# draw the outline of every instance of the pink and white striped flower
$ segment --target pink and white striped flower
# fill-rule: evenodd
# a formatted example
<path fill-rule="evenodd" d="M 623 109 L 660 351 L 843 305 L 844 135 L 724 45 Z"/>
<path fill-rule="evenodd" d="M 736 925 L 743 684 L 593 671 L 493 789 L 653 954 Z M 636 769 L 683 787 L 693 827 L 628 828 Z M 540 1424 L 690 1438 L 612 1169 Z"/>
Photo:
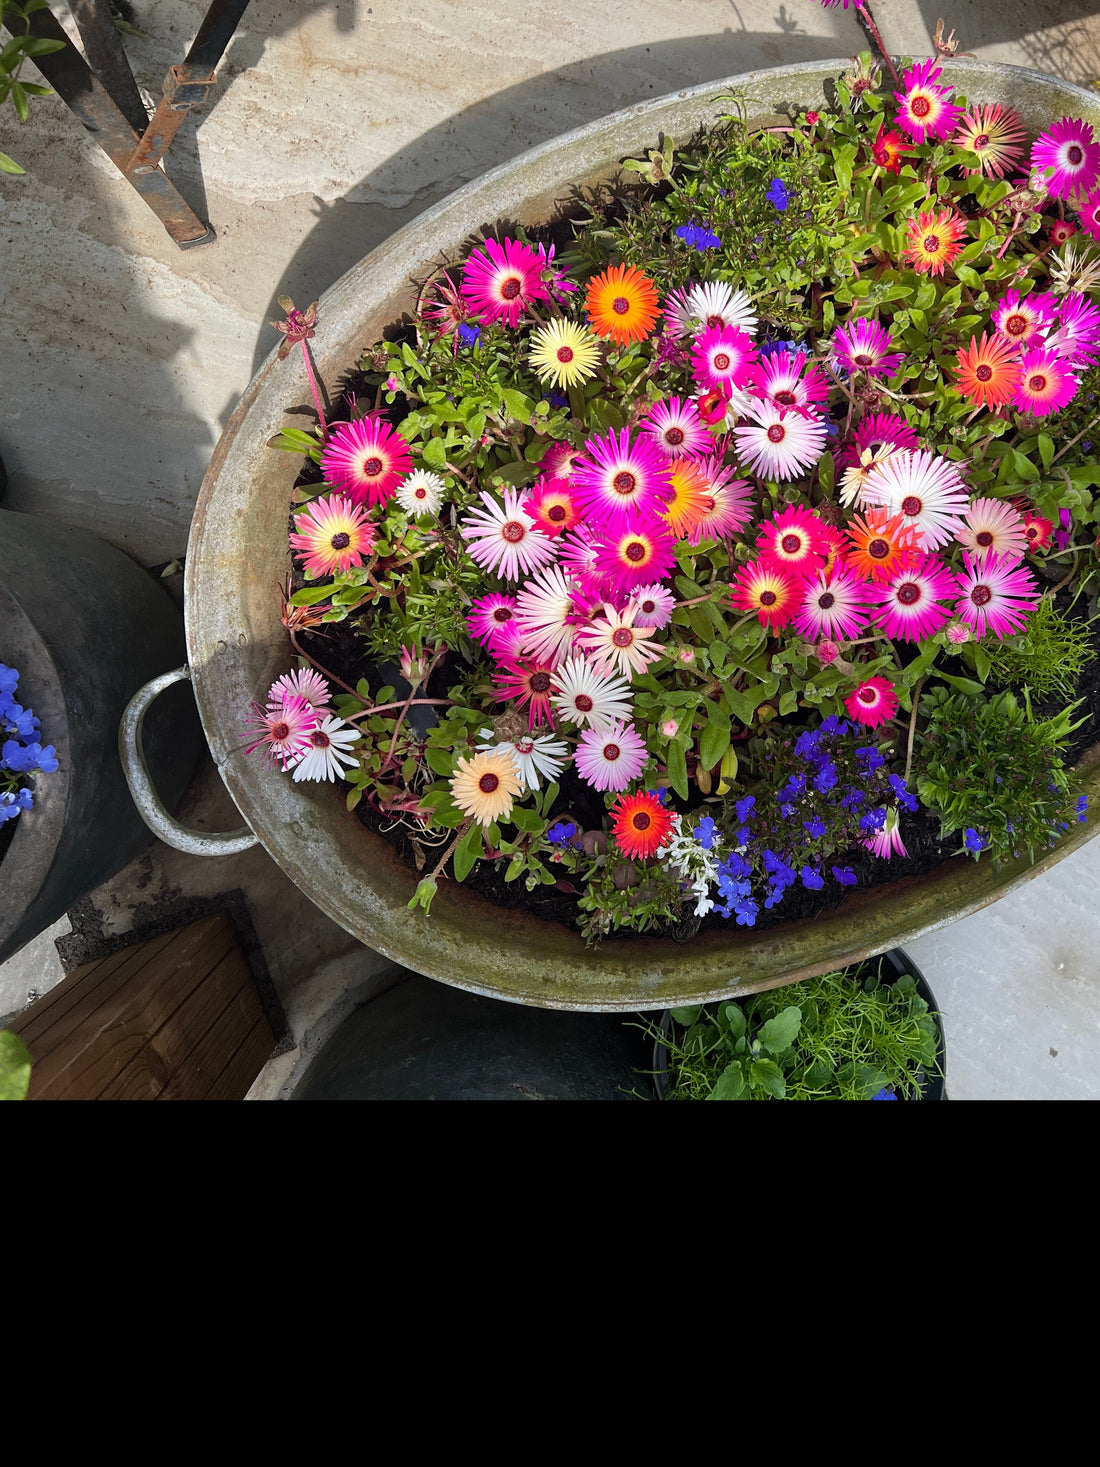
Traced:
<path fill-rule="evenodd" d="M 977 498 L 971 502 L 956 537 L 958 543 L 976 554 L 990 554 L 1012 558 L 1014 564 L 1019 562 L 1026 553 L 1029 543 L 1025 534 L 1023 518 L 1009 502 L 992 498 Z"/>
<path fill-rule="evenodd" d="M 479 566 L 509 580 L 518 580 L 521 574 L 528 575 L 556 560 L 555 544 L 537 528 L 534 521 L 521 506 L 519 492 L 507 488 L 503 492 L 503 505 L 488 491 L 479 493 L 485 509 L 471 511 L 459 526 L 470 556 Z"/>
<path fill-rule="evenodd" d="M 920 641 L 932 636 L 950 620 L 950 613 L 940 602 L 958 597 L 958 581 L 942 561 L 933 556 L 924 556 L 920 561 L 900 573 L 885 585 L 869 587 L 869 601 L 879 606 L 871 619 L 883 629 L 886 636 L 895 640 Z"/>
<path fill-rule="evenodd" d="M 761 403 L 747 413 L 752 423 L 733 430 L 739 456 L 764 478 L 777 481 L 789 480 L 804 474 L 818 461 L 825 449 L 827 434 L 823 422 L 808 420 L 795 413 L 786 413 L 769 403 Z"/>
<path fill-rule="evenodd" d="M 648 752 L 645 744 L 631 724 L 614 723 L 605 730 L 588 729 L 583 733 L 575 753 L 576 768 L 584 780 L 598 790 L 621 791 L 639 777 L 648 760 Z"/>
<path fill-rule="evenodd" d="M 1019 291 L 1013 289 L 1006 292 L 992 312 L 992 322 L 996 332 L 1021 348 L 1040 346 L 1053 323 L 1058 301 L 1051 293 L 1039 293 L 1021 297 Z"/>
<path fill-rule="evenodd" d="M 644 671 L 647 666 L 663 655 L 665 649 L 658 643 L 644 637 L 640 633 L 650 628 L 635 626 L 636 609 L 629 601 L 623 610 L 618 611 L 608 603 L 603 604 L 604 620 L 598 617 L 578 633 L 578 640 L 598 672 L 603 673 L 613 670 L 627 678 Z"/>
<path fill-rule="evenodd" d="M 318 713 L 304 697 L 293 694 L 285 694 L 265 708 L 257 702 L 253 702 L 250 720 L 245 730 L 251 741 L 244 746 L 244 753 L 249 754 L 260 748 L 265 762 L 272 768 L 277 760 L 284 771 L 294 767 L 310 748 L 310 736 L 318 724 Z"/>
<path fill-rule="evenodd" d="M 676 603 L 672 592 L 658 582 L 636 588 L 631 595 L 630 602 L 634 609 L 634 625 L 656 630 L 664 628 L 669 622 Z"/>
<path fill-rule="evenodd" d="M 558 564 L 543 570 L 520 589 L 516 599 L 516 620 L 518 624 L 521 648 L 525 654 L 543 663 L 554 665 L 571 652 L 582 615 L 578 611 L 578 587 Z"/>
<path fill-rule="evenodd" d="M 807 640 L 829 639 L 852 640 L 860 635 L 868 621 L 869 586 L 861 576 L 838 567 L 829 578 L 823 572 L 804 583 L 801 606 L 793 621 L 794 629 Z"/>
<path fill-rule="evenodd" d="M 683 457 L 694 458 L 713 451 L 714 439 L 703 422 L 693 401 L 673 395 L 653 405 L 638 423 L 642 432 L 654 445 L 661 454 L 668 458 Z"/>
<path fill-rule="evenodd" d="M 1013 403 L 1020 411 L 1036 416 L 1046 416 L 1063 408 L 1074 396 L 1080 383 L 1068 360 L 1050 349 L 1044 348 L 1024 352 L 1020 361 L 1020 380 L 1013 397 Z"/>
<path fill-rule="evenodd" d="M 892 455 L 869 473 L 862 487 L 862 500 L 865 505 L 883 506 L 891 516 L 902 514 L 903 526 L 916 528 L 923 551 L 933 550 L 947 543 L 957 532 L 962 517 L 968 506 L 968 497 L 957 469 L 951 461 L 928 452 L 901 451 Z"/>
<path fill-rule="evenodd" d="M 823 403 L 827 402 L 830 385 L 820 367 L 814 362 L 806 369 L 807 355 L 800 351 L 792 353 L 782 350 L 773 353 L 759 362 L 754 373 L 753 394 L 774 405 L 784 412 L 793 409 L 817 419 L 821 416 Z"/>
<path fill-rule="evenodd" d="M 1011 555 L 976 555 L 964 550 L 965 571 L 957 577 L 962 596 L 955 606 L 955 613 L 972 628 L 979 639 L 989 630 L 999 640 L 1023 630 L 1031 612 L 1041 598 L 1034 576 Z"/>
<path fill-rule="evenodd" d="M 696 340 L 692 355 L 692 370 L 695 380 L 705 390 L 732 393 L 746 388 L 757 364 L 757 352 L 751 338 L 743 332 L 724 327 L 714 327 L 703 332 Z"/>
<path fill-rule="evenodd" d="M 588 519 L 602 529 L 618 530 L 659 514 L 670 492 L 667 461 L 648 438 L 642 437 L 631 443 L 629 430 L 623 429 L 586 440 L 585 456 L 574 465 L 572 479 L 577 501 Z"/>
<path fill-rule="evenodd" d="M 1063 118 L 1039 136 L 1032 146 L 1030 164 L 1032 171 L 1054 170 L 1046 184 L 1048 195 L 1055 199 L 1067 199 L 1077 192 L 1087 194 L 1095 187 L 1100 176 L 1100 147 L 1095 140 L 1092 127 L 1081 119 Z"/>
<path fill-rule="evenodd" d="M 755 336 L 758 320 L 750 297 L 743 291 L 721 281 L 713 281 L 702 284 L 695 284 L 684 290 L 676 290 L 670 293 L 665 303 L 666 317 L 680 336 L 690 334 L 695 335 L 720 327 L 742 332 L 751 337 Z"/>

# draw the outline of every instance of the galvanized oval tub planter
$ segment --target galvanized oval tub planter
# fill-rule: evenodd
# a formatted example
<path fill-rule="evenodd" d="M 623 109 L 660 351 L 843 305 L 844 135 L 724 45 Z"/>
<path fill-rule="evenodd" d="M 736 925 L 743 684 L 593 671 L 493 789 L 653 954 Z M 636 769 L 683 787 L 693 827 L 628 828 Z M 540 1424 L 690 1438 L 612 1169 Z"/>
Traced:
<path fill-rule="evenodd" d="M 759 933 L 744 929 L 706 931 L 688 945 L 656 938 L 613 939 L 590 951 L 577 931 L 497 908 L 455 882 L 442 882 L 429 917 L 406 909 L 416 881 L 388 844 L 365 829 L 328 785 L 297 784 L 241 752 L 241 720 L 251 701 L 293 662 L 281 621 L 277 586 L 288 574 L 287 507 L 298 465 L 265 445 L 288 421 L 285 408 L 301 398 L 302 383 L 290 361 L 278 363 L 273 352 L 247 389 L 213 456 L 194 517 L 186 569 L 186 624 L 190 672 L 209 745 L 228 789 L 252 831 L 292 880 L 325 912 L 363 942 L 416 971 L 475 992 L 525 1004 L 591 1010 L 652 1009 L 755 991 L 804 978 L 877 954 L 983 907 L 1057 861 L 1097 832 L 1095 815 L 1034 867 L 1021 863 L 995 871 L 987 861 L 956 860 L 925 876 L 858 893 L 816 920 L 793 922 Z M 848 64 L 837 60 L 749 73 L 633 107 L 539 147 L 465 187 L 373 251 L 323 295 L 314 349 L 319 372 L 331 384 L 414 302 L 414 284 L 435 262 L 462 255 L 465 241 L 501 217 L 532 225 L 549 219 L 571 186 L 613 176 L 621 160 L 654 144 L 660 132 L 682 141 L 727 110 L 731 88 L 748 97 L 750 114 L 762 119 L 784 108 L 827 105 L 831 84 Z M 944 65 L 944 77 L 973 100 L 1011 102 L 1034 132 L 1065 115 L 1084 117 L 1100 128 L 1100 100 L 1082 89 L 1029 70 L 955 61 Z M 1084 780 L 1096 806 L 1100 793 L 1100 762 L 1091 759 Z"/>

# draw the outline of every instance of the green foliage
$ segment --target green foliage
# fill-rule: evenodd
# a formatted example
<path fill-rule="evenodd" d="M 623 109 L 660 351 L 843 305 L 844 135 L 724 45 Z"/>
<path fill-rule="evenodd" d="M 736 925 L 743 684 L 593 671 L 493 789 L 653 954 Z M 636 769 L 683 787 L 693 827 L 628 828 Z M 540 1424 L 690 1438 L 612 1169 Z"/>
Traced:
<path fill-rule="evenodd" d="M 922 1078 L 938 1073 L 939 1029 L 910 975 L 883 984 L 874 964 L 864 964 L 734 1002 L 672 1010 L 666 1100 L 868 1100 L 885 1088 L 904 1099 L 919 1099 Z M 653 1024 L 643 1026 L 655 1038 L 667 1037 Z"/>
<path fill-rule="evenodd" d="M 11 36 L 0 48 L 0 108 L 9 98 L 20 122 L 25 122 L 29 114 L 29 97 L 52 95 L 52 88 L 19 80 L 24 62 L 63 50 L 66 42 L 37 37 L 30 33 L 29 17 L 38 11 L 48 9 L 48 0 L 5 0 L 0 6 L 0 20 Z M 0 173 L 22 174 L 26 171 L 6 153 L 0 152 Z"/>
<path fill-rule="evenodd" d="M 0 1031 L 0 1101 L 25 1100 L 29 1087 L 32 1063 L 31 1055 L 21 1038 L 10 1030 Z"/>
<path fill-rule="evenodd" d="M 921 710 L 926 719 L 917 778 L 919 798 L 938 814 L 945 836 L 970 827 L 985 835 L 995 862 L 1026 852 L 1033 861 L 1037 849 L 1053 846 L 1059 833 L 1074 818 L 1076 798 L 1061 755 L 1071 732 L 1079 725 L 1070 720 L 1077 703 L 1049 719 L 1035 720 L 1027 694 L 1022 706 L 1011 692 L 977 698 L 936 686 L 921 698 Z"/>
<path fill-rule="evenodd" d="M 1082 673 L 1093 659 L 1092 623 L 1069 619 L 1056 609 L 1050 597 L 1044 597 L 1032 613 L 1023 631 L 1002 641 L 987 641 L 979 644 L 966 643 L 973 660 L 979 650 L 984 653 L 990 681 L 996 686 L 1014 685 L 1027 686 L 1035 699 L 1040 702 L 1056 694 L 1066 699 L 1072 698 Z"/>

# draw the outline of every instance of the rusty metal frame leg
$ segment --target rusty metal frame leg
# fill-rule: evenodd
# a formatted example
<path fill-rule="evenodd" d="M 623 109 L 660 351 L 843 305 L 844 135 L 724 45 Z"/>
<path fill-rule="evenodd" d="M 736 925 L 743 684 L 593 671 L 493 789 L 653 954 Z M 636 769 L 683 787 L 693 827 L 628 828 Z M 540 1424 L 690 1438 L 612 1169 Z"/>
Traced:
<path fill-rule="evenodd" d="M 214 228 L 197 217 L 158 165 L 192 105 L 204 99 L 210 86 L 217 82 L 213 71 L 250 0 L 214 0 L 183 65 L 171 67 L 164 83 L 164 97 L 142 133 L 137 130 L 127 114 L 134 111 L 128 88 L 123 96 L 124 111 L 47 8 L 34 13 L 28 21 L 33 34 L 64 42 L 64 49 L 35 59 L 39 70 L 151 210 L 156 214 L 175 243 L 185 250 L 214 240 Z"/>

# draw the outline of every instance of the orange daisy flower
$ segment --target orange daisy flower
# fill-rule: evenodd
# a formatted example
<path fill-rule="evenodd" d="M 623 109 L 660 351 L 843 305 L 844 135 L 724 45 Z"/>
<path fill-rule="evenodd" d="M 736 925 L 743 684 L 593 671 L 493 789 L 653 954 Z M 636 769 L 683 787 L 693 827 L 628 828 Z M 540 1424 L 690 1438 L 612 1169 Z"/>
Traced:
<path fill-rule="evenodd" d="M 672 494 L 659 513 L 677 539 L 682 538 L 699 525 L 713 506 L 710 481 L 697 463 L 686 458 L 675 458 L 668 463 Z"/>
<path fill-rule="evenodd" d="M 957 389 L 961 394 L 977 404 L 992 407 L 1009 403 L 1019 385 L 1021 377 L 1018 348 L 997 333 L 990 337 L 983 333 L 980 342 L 973 336 L 969 347 L 958 353 Z"/>
<path fill-rule="evenodd" d="M 927 211 L 910 220 L 907 227 L 908 243 L 903 255 L 918 273 L 943 274 L 945 266 L 951 263 L 963 247 L 961 241 L 966 229 L 966 220 L 953 210 L 942 209 L 935 212 Z"/>
<path fill-rule="evenodd" d="M 654 282 L 632 265 L 619 265 L 610 268 L 588 283 L 585 305 L 592 329 L 600 336 L 609 338 L 621 347 L 644 339 L 650 334 L 659 315 L 658 296 Z"/>
<path fill-rule="evenodd" d="M 640 791 L 632 795 L 621 795 L 611 810 L 613 835 L 623 853 L 632 858 L 647 858 L 655 854 L 668 838 L 672 830 L 672 818 L 657 798 L 647 792 Z"/>
<path fill-rule="evenodd" d="M 904 525 L 905 516 L 901 514 L 890 517 L 886 508 L 870 508 L 864 518 L 854 517 L 845 532 L 852 546 L 847 562 L 850 567 L 875 582 L 884 583 L 893 579 L 896 574 L 912 565 L 920 558 L 917 527 Z"/>

